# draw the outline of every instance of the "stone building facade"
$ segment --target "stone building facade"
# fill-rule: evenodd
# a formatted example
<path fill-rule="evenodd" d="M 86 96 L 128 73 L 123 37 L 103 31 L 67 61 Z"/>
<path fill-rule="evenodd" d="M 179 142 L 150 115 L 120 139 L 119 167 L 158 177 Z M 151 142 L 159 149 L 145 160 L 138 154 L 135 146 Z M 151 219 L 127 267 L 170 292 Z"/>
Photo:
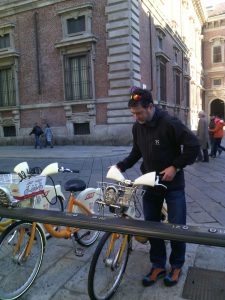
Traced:
<path fill-rule="evenodd" d="M 51 124 L 57 143 L 85 143 L 128 144 L 131 139 L 131 128 L 133 120 L 127 107 L 127 103 L 131 86 L 139 86 L 151 89 L 155 102 L 171 113 L 178 116 L 194 130 L 197 122 L 197 113 L 202 107 L 202 67 L 201 54 L 202 34 L 201 29 L 206 17 L 201 0 L 55 0 L 2 0 L 0 4 L 0 143 L 25 143 L 30 142 L 29 133 L 35 121 L 43 126 L 47 123 Z"/>
<path fill-rule="evenodd" d="M 208 7 L 208 17 L 207 21 L 204 26 L 203 30 L 204 36 L 204 51 L 203 55 L 204 59 L 204 67 L 205 95 L 204 108 L 208 114 L 213 114 L 217 115 L 225 120 L 225 52 L 225 34 L 224 36 L 225 28 L 225 4 L 222 3 L 215 6 Z"/>

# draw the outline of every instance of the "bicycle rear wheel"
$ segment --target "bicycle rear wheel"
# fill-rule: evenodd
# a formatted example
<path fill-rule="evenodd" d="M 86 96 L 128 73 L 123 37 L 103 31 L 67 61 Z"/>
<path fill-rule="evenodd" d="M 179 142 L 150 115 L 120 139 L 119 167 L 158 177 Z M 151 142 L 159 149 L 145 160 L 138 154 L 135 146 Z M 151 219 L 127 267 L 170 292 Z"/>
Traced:
<path fill-rule="evenodd" d="M 130 242 L 132 237 L 125 235 L 112 233 L 105 233 L 99 243 L 93 256 L 90 267 L 88 278 L 88 289 L 89 297 L 93 300 L 103 300 L 110 299 L 115 293 L 119 286 L 126 268 L 131 248 Z M 119 253 L 124 245 L 124 249 L 121 255 L 121 259 L 119 259 Z M 110 244 L 113 245 L 111 251 L 109 251 L 110 247 Z M 112 239 L 115 238 L 114 244 L 112 244 Z"/>
<path fill-rule="evenodd" d="M 83 229 L 79 229 L 79 231 L 74 234 L 74 237 L 77 242 L 81 245 L 86 247 L 92 245 L 98 238 L 100 234 L 100 231 Z M 91 212 L 87 213 L 82 207 L 77 204 L 78 208 L 78 210 L 77 209 L 77 207 L 75 211 L 78 211 L 80 213 L 86 214 L 91 214 Z"/>
<path fill-rule="evenodd" d="M 31 235 L 32 223 L 20 221 L 12 224 L 6 229 L 0 237 L 0 283 L 1 281 L 0 290 L 0 300 L 11 299 L 16 299 L 26 292 L 35 279 L 39 271 L 42 262 L 44 250 L 44 241 L 43 234 L 37 224 L 35 231 L 34 240 L 28 257 L 25 257 L 25 251 Z"/>
<path fill-rule="evenodd" d="M 89 230 L 85 229 L 81 229 L 76 233 L 74 235 L 75 239 L 80 245 L 85 246 L 89 246 L 93 244 L 97 239 L 99 237 L 100 231 Z"/>

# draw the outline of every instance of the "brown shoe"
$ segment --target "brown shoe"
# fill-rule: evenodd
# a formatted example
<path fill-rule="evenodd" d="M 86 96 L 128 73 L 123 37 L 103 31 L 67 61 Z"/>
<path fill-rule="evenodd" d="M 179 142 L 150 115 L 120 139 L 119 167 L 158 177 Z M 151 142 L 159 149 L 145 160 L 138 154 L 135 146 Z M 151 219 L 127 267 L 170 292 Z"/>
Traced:
<path fill-rule="evenodd" d="M 149 273 L 143 278 L 142 283 L 144 287 L 145 285 L 145 287 L 153 285 L 158 279 L 164 277 L 166 274 L 166 270 L 163 268 L 152 268 L 150 272 L 151 273 Z"/>
<path fill-rule="evenodd" d="M 180 275 L 181 275 L 181 268 L 172 268 L 170 272 L 164 279 L 164 284 L 169 287 L 172 286 L 176 285 L 178 283 Z"/>

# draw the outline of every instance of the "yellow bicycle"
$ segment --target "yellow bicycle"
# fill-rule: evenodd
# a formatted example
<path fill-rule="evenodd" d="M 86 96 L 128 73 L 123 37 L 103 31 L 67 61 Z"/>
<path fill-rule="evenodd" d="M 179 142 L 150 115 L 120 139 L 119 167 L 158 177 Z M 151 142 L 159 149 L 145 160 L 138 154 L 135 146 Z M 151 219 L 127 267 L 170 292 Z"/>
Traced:
<path fill-rule="evenodd" d="M 81 250 L 76 247 L 76 242 L 84 246 L 90 246 L 96 241 L 99 235 L 99 231 L 90 230 L 68 227 L 60 227 L 53 225 L 46 224 L 42 225 L 35 222 L 30 222 L 20 221 L 12 224 L 4 231 L 0 237 L 0 300 L 13 299 L 17 299 L 27 291 L 34 281 L 39 271 L 41 266 L 46 243 L 45 230 L 51 235 L 58 238 L 71 238 L 77 255 L 82 255 Z M 89 215 L 93 214 L 94 203 L 101 195 L 101 190 L 92 188 L 86 188 L 84 181 L 76 179 L 71 179 L 66 182 L 64 187 L 66 191 L 70 192 L 67 209 L 68 213 L 83 213 Z M 14 202 L 6 188 L 0 188 L 0 201 L 5 205 L 8 200 L 8 205 L 13 210 Z M 49 166 L 42 171 L 41 175 L 49 174 L 49 169 L 55 169 L 54 174 L 59 171 L 75 173 L 79 172 L 63 168 L 58 168 L 58 164 L 56 163 Z M 76 191 L 80 193 L 75 197 Z"/>
<path fill-rule="evenodd" d="M 21 202 L 21 206 L 30 206 L 34 208 L 55 210 L 64 211 L 64 206 L 65 198 L 62 192 L 60 184 L 55 184 L 52 179 L 52 185 L 48 184 L 45 185 L 43 194 L 35 196 L 32 200 L 29 199 L 23 202 Z M 39 167 L 35 167 L 30 170 L 27 162 L 22 162 L 14 167 L 14 172 L 16 172 L 12 174 L 4 173 L 0 174 L 0 186 L 8 187 L 10 188 L 13 178 L 22 172 L 22 173 L 26 174 L 28 170 L 32 173 L 33 172 L 37 173 L 43 171 Z M 0 234 L 10 225 L 15 222 L 15 220 L 3 218 L 0 217 Z"/>
<path fill-rule="evenodd" d="M 89 295 L 92 300 L 103 300 L 110 299 L 115 293 L 119 286 L 126 268 L 130 252 L 132 248 L 132 236 L 126 234 L 110 233 L 105 233 L 99 243 L 93 256 L 90 266 L 88 278 L 88 291 Z M 114 166 L 110 168 L 106 178 L 117 181 L 117 184 L 105 182 L 100 183 L 103 191 L 103 201 L 97 201 L 103 212 L 106 206 L 108 206 L 110 211 L 118 217 L 130 218 L 134 219 L 136 215 L 137 195 L 138 187 L 143 185 L 152 186 L 161 186 L 162 189 L 166 188 L 165 186 L 159 183 L 159 178 L 154 171 L 138 178 L 133 182 L 124 178 L 117 168 Z M 165 219 L 167 219 L 167 211 L 165 206 L 162 211 L 165 215 Z"/>

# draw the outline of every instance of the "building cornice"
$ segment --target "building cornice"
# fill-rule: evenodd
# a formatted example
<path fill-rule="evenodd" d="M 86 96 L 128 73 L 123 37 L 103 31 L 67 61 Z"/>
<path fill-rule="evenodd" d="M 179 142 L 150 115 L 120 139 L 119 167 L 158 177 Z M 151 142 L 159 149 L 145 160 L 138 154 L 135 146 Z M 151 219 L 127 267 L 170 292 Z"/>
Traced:
<path fill-rule="evenodd" d="M 14 57 L 18 57 L 20 56 L 19 53 L 14 50 L 10 49 L 8 50 L 0 51 L 0 59 L 2 59 Z"/>
<path fill-rule="evenodd" d="M 217 21 L 225 19 L 225 13 L 222 14 L 214 16 L 211 16 L 207 18 L 207 22 L 210 22 Z"/>
<path fill-rule="evenodd" d="M 75 6 L 64 9 L 57 10 L 57 13 L 60 15 L 64 14 L 69 13 L 75 10 L 82 10 L 93 9 L 93 3 L 89 2 L 91 3 L 87 3 L 80 5 L 75 5 Z"/>
<path fill-rule="evenodd" d="M 13 15 L 26 11 L 34 9 L 37 9 L 45 6 L 52 5 L 56 4 L 56 3 L 65 1 L 67 0 L 1 0 L 0 3 L 0 18 L 6 17 L 12 15 Z"/>
<path fill-rule="evenodd" d="M 93 35 L 92 34 L 90 35 L 82 35 L 70 38 L 66 38 L 61 41 L 57 43 L 55 43 L 55 48 L 63 48 L 86 43 L 95 43 L 97 42 L 97 38 Z"/>
<path fill-rule="evenodd" d="M 207 16 L 205 8 L 203 7 L 202 0 L 192 0 L 193 5 L 197 15 L 202 25 L 206 22 L 207 18 Z"/>

